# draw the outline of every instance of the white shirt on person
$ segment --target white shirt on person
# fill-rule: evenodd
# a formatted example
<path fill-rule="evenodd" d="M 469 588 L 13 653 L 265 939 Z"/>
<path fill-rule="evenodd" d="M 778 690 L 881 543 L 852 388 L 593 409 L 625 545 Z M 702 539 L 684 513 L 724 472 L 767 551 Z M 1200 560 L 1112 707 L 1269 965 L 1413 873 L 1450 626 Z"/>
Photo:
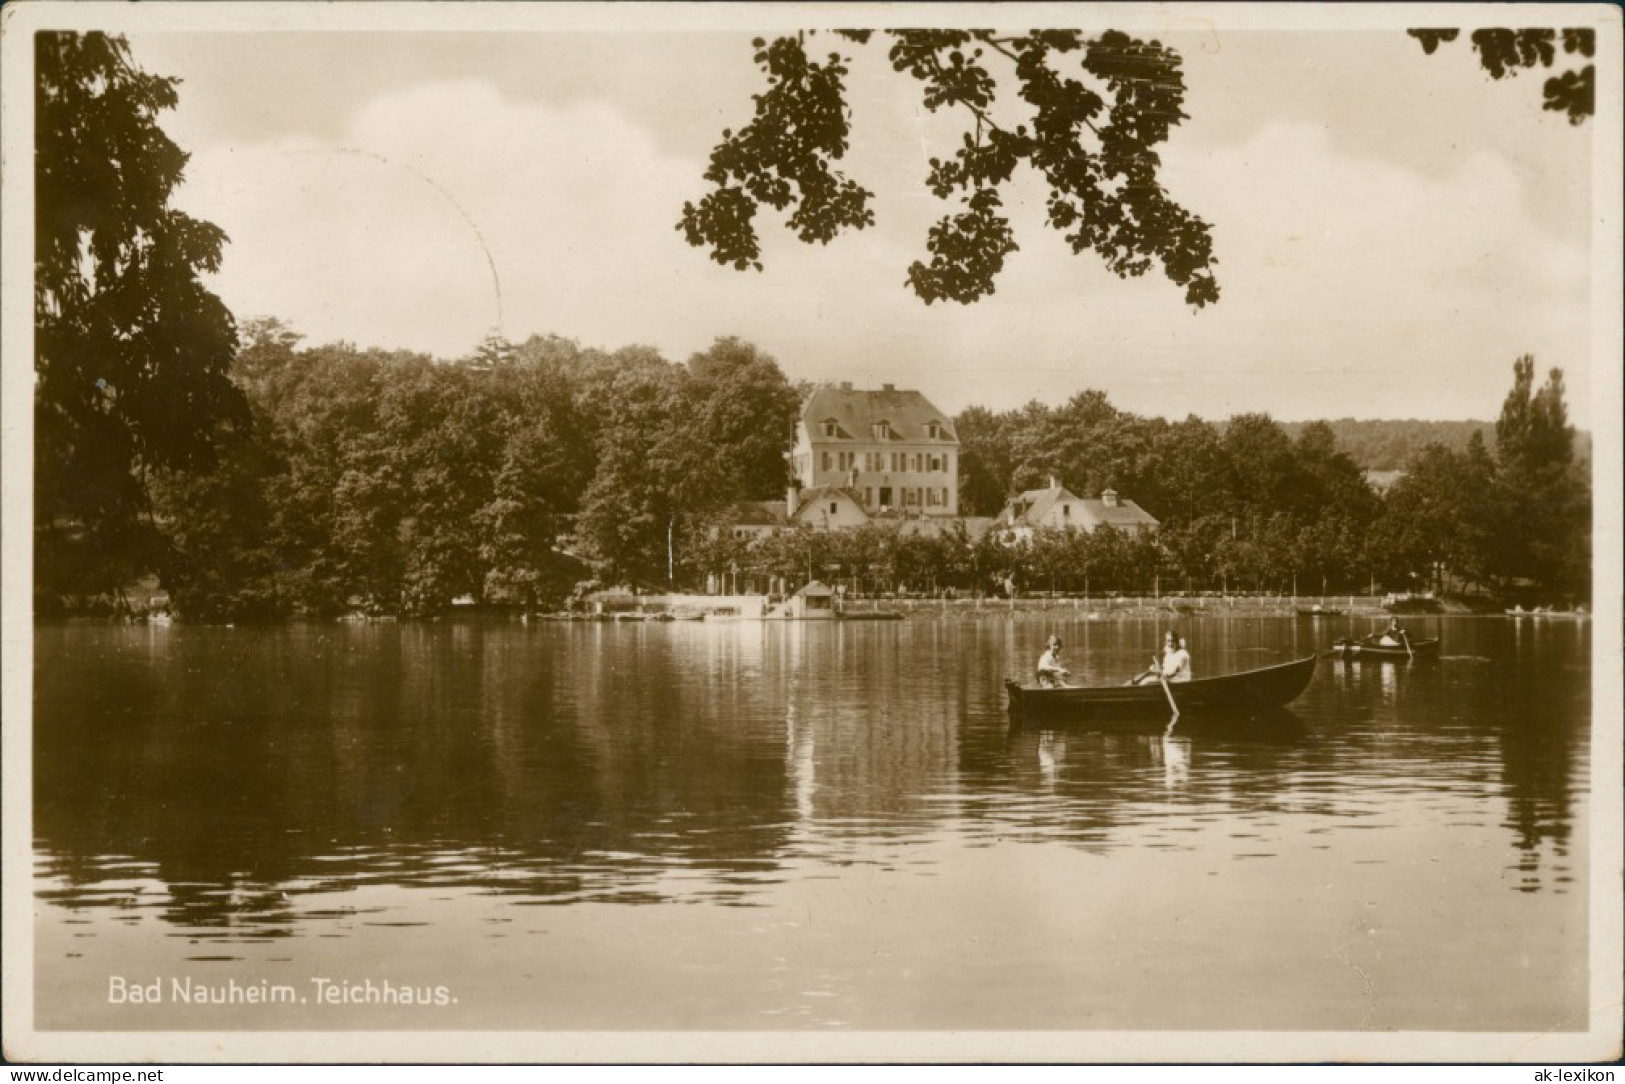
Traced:
<path fill-rule="evenodd" d="M 1191 656 L 1185 648 L 1177 648 L 1165 653 L 1162 664 L 1162 675 L 1168 682 L 1182 682 L 1191 680 Z"/>

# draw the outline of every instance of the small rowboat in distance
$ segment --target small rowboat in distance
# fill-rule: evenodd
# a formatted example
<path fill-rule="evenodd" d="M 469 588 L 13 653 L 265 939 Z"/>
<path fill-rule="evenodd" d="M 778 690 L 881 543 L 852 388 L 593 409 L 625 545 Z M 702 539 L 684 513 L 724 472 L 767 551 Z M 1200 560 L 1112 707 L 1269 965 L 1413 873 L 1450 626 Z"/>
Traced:
<path fill-rule="evenodd" d="M 1277 710 L 1301 694 L 1313 677 L 1317 655 L 1298 660 L 1240 673 L 1169 684 L 1166 692 L 1161 682 L 1137 685 L 1041 687 L 1005 680 L 1010 712 L 1026 715 L 1056 715 L 1074 718 L 1169 718 L 1170 710 L 1167 692 L 1171 692 L 1182 716 L 1263 714 Z"/>
<path fill-rule="evenodd" d="M 1589 612 L 1583 607 L 1579 607 L 1573 610 L 1559 610 L 1542 607 L 1526 610 L 1519 606 L 1504 611 L 1506 616 L 1514 618 L 1553 619 L 1584 619 L 1589 617 Z"/>
<path fill-rule="evenodd" d="M 1312 608 L 1297 608 L 1297 615 L 1301 617 L 1319 618 L 1324 617 L 1339 617 L 1344 616 L 1345 611 L 1341 609 L 1318 607 Z"/>
<path fill-rule="evenodd" d="M 1332 656 L 1349 661 L 1367 659 L 1375 661 L 1387 661 L 1406 660 L 1413 658 L 1436 658 L 1439 653 L 1440 642 L 1437 638 L 1411 641 L 1409 650 L 1402 644 L 1398 646 L 1379 645 L 1373 641 L 1340 640 L 1330 648 Z"/>

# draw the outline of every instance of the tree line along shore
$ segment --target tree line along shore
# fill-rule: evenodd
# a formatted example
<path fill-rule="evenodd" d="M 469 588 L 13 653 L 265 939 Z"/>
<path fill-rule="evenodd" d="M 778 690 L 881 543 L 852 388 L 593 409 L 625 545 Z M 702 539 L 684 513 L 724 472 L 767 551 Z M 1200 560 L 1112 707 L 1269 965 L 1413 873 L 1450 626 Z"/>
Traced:
<path fill-rule="evenodd" d="M 331 344 L 306 348 L 287 326 L 268 319 L 247 324 L 228 373 L 247 406 L 243 419 L 217 423 L 210 463 L 143 471 L 148 508 L 111 539 L 66 516 L 36 527 L 36 615 L 134 615 L 155 605 L 187 622 L 247 622 L 349 615 L 436 617 L 470 602 L 524 612 L 565 612 L 596 587 L 703 590 L 747 580 L 790 588 L 820 578 L 861 595 L 995 597 L 1063 594 L 1083 597 L 1272 594 L 1285 598 L 1428 591 L 1565 602 L 1589 600 L 1589 481 L 1567 422 L 1560 371 L 1536 388 L 1532 358 L 1518 359 L 1501 419 L 1472 432 L 1460 450 L 1430 441 L 1406 461 L 1402 478 L 1379 494 L 1324 421 L 1286 427 L 1263 414 L 1169 422 L 1116 409 L 1100 391 L 998 414 L 976 406 L 959 413 L 961 512 L 992 516 L 1008 494 L 1052 477 L 1078 492 L 1121 489 L 1162 521 L 1154 534 L 1040 529 L 1018 540 L 995 528 L 974 537 L 959 523 L 927 533 L 884 519 L 844 532 L 791 529 L 745 539 L 726 528 L 738 501 L 783 496 L 786 453 L 804 392 L 753 345 L 727 337 L 679 365 L 642 346 L 607 353 L 549 336 L 514 345 L 494 338 L 459 362 Z"/>

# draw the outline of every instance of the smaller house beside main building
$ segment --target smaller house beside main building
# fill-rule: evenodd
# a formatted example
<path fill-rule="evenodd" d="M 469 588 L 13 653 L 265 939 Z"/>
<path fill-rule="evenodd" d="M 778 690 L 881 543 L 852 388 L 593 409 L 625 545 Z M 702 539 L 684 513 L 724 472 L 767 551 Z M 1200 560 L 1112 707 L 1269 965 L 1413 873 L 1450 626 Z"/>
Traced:
<path fill-rule="evenodd" d="M 1156 529 L 1160 522 L 1131 500 L 1121 499 L 1116 491 L 1107 488 L 1098 498 L 1080 498 L 1051 478 L 1048 487 L 1025 492 L 1008 500 L 996 523 L 1017 537 L 1029 538 L 1036 528 L 1044 527 L 1064 529 L 1071 528 L 1086 532 L 1108 526 L 1132 535 Z"/>

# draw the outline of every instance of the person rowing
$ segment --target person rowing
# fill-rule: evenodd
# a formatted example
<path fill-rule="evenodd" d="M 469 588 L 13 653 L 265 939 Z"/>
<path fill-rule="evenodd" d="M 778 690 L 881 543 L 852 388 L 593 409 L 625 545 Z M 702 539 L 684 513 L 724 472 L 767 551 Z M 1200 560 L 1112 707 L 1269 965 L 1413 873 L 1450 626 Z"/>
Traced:
<path fill-rule="evenodd" d="M 1193 677 L 1192 662 L 1185 636 L 1177 636 L 1177 652 L 1170 658 L 1165 658 L 1164 675 L 1168 681 L 1177 683 L 1191 681 Z M 1172 664 L 1173 670 L 1169 672 L 1169 664 Z"/>
<path fill-rule="evenodd" d="M 1178 636 L 1173 630 L 1166 634 L 1161 659 L 1153 657 L 1149 668 L 1130 680 L 1129 684 L 1136 685 L 1157 681 L 1182 682 L 1191 680 L 1191 658 L 1184 639 Z"/>
<path fill-rule="evenodd" d="M 1387 628 L 1374 638 L 1378 646 L 1387 647 L 1409 647 L 1408 635 L 1407 630 L 1400 626 L 1396 618 L 1391 617 Z"/>

